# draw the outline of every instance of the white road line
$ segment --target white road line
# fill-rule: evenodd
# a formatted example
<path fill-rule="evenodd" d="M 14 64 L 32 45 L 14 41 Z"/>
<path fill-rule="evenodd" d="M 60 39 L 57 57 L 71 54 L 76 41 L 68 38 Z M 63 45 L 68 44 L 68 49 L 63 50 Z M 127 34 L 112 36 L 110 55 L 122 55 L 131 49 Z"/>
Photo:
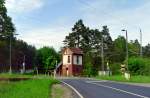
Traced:
<path fill-rule="evenodd" d="M 85 81 L 88 83 L 99 82 L 99 83 L 102 82 L 109 82 L 106 80 L 102 80 L 98 81 Z"/>
<path fill-rule="evenodd" d="M 63 83 L 69 87 L 74 91 L 75 91 L 75 92 L 80 98 L 84 98 L 74 87 L 70 85 L 65 82 L 61 81 Z"/>
<path fill-rule="evenodd" d="M 94 83 L 91 81 L 92 82 L 88 82 L 86 83 L 94 84 L 98 86 L 102 86 L 103 87 L 112 89 L 118 91 L 126 93 L 132 95 L 137 96 L 143 98 L 150 98 L 150 97 L 144 96 L 130 92 L 120 89 L 109 86 L 104 85 L 100 84 Z"/>

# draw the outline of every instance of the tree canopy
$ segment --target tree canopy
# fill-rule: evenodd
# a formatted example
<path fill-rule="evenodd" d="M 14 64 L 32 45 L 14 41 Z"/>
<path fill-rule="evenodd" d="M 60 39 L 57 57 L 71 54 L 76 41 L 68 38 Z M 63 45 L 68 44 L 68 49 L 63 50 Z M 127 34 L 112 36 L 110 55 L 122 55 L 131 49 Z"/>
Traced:
<path fill-rule="evenodd" d="M 14 35 L 15 35 L 16 31 L 14 24 L 12 23 L 11 16 L 10 18 L 7 14 L 7 10 L 5 6 L 5 0 L 0 0 L 0 65 L 1 69 L 0 71 L 6 71 L 6 72 L 10 69 L 8 69 L 10 65 L 10 58 L 12 63 L 12 70 L 15 71 L 20 71 L 20 70 L 22 67 L 23 62 L 25 62 L 26 65 L 26 69 L 31 68 L 33 68 L 35 55 L 35 50 L 36 50 L 34 46 L 30 45 L 29 45 L 25 42 L 21 40 L 17 40 Z M 11 49 L 12 50 L 10 51 L 10 44 L 11 44 Z M 10 54 L 11 51 L 11 53 L 11 58 L 9 56 Z M 11 42 L 12 43 L 10 43 L 10 40 L 11 38 Z M 25 56 L 25 61 L 24 59 Z"/>
<path fill-rule="evenodd" d="M 36 53 L 35 61 L 35 65 L 40 68 L 46 70 L 44 69 L 49 70 L 47 69 L 51 70 L 55 69 L 56 65 L 56 64 L 60 62 L 60 57 L 59 53 L 57 53 L 53 47 L 44 47 L 39 49 L 38 49 Z"/>
<path fill-rule="evenodd" d="M 84 52 L 84 72 L 87 74 L 91 73 L 95 74 L 98 70 L 101 70 L 102 62 L 102 48 L 104 52 L 103 54 L 104 58 L 105 71 L 107 68 L 106 64 L 108 63 L 113 64 L 112 69 L 117 68 L 120 68 L 114 66 L 116 62 L 118 67 L 118 63 L 120 64 L 125 62 L 126 58 L 126 40 L 123 36 L 119 36 L 113 41 L 109 33 L 109 29 L 107 26 L 103 26 L 102 29 L 103 30 L 97 29 L 92 29 L 84 25 L 83 21 L 81 19 L 77 21 L 73 27 L 71 32 L 66 37 L 64 41 L 64 47 L 76 47 L 81 48 Z M 132 40 L 128 42 L 129 53 L 129 57 L 139 57 L 140 55 L 140 44 L 137 39 L 136 40 Z M 149 43 L 146 47 L 143 47 L 144 52 L 144 56 L 150 57 L 149 53 L 149 45 L 150 47 Z M 95 72 L 90 72 L 92 71 L 97 71 Z M 119 69 L 116 71 L 121 70 Z"/>

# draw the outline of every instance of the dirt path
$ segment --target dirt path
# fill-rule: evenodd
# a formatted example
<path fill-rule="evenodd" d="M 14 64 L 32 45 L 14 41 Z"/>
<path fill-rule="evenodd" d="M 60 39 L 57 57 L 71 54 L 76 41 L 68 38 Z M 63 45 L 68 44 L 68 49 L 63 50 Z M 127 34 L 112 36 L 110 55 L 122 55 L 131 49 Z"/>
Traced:
<path fill-rule="evenodd" d="M 63 84 L 56 84 L 52 86 L 52 98 L 79 98 L 70 88 Z"/>

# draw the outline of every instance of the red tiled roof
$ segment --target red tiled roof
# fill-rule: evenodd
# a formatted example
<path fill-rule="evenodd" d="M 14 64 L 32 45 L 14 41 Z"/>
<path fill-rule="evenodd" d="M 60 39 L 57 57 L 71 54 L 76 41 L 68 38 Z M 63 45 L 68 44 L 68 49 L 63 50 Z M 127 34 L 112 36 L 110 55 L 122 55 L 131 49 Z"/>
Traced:
<path fill-rule="evenodd" d="M 83 51 L 79 48 L 68 48 L 75 54 L 83 54 Z"/>
<path fill-rule="evenodd" d="M 67 48 L 69 47 L 65 48 L 61 51 L 63 52 L 67 49 L 68 49 L 74 54 L 83 54 L 83 51 L 79 48 Z"/>

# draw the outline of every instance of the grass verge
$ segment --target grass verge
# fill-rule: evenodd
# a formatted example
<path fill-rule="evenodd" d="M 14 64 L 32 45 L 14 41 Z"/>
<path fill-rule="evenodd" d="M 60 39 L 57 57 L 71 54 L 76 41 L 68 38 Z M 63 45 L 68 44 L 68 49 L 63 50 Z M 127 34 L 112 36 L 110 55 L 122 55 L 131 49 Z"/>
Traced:
<path fill-rule="evenodd" d="M 32 78 L 33 76 L 34 75 L 29 75 L 17 74 L 11 74 L 1 73 L 0 76 L 0 78 Z"/>
<path fill-rule="evenodd" d="M 107 80 L 116 81 L 121 82 L 125 82 L 138 83 L 150 83 L 150 76 L 131 76 L 130 80 L 126 80 L 123 75 L 115 75 L 111 76 L 97 76 L 96 79 Z"/>
<path fill-rule="evenodd" d="M 53 84 L 58 83 L 60 82 L 58 81 L 47 77 L 46 79 L 45 77 L 39 78 L 40 77 L 28 80 L 15 82 L 3 81 L 0 82 L 0 98 L 51 98 L 51 88 Z M 12 76 L 15 77 L 20 77 L 22 76 L 14 75 Z M 4 76 L 7 77 L 8 77 L 8 75 Z M 1 78 L 2 76 L 2 75 L 0 76 Z M 9 77 L 10 79 L 10 76 Z"/>

